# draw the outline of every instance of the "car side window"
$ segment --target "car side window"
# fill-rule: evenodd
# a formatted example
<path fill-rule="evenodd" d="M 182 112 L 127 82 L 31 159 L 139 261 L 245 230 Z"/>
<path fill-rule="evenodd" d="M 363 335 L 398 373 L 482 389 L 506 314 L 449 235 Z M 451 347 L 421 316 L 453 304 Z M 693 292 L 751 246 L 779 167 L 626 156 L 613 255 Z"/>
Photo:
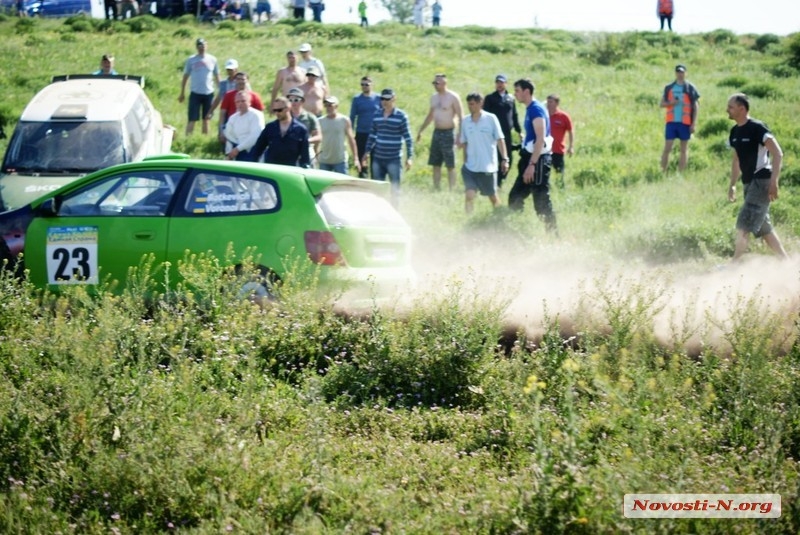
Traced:
<path fill-rule="evenodd" d="M 58 214 L 64 216 L 86 215 L 97 216 L 164 216 L 177 188 L 181 175 L 179 171 L 142 171 L 124 173 L 108 177 L 81 190 L 66 195 L 62 200 Z"/>
<path fill-rule="evenodd" d="M 278 209 L 280 201 L 276 184 L 271 180 L 264 178 L 229 174 L 217 172 L 203 171 L 198 173 L 193 177 L 185 205 L 185 211 L 190 214 L 197 215 L 224 214 L 263 211 L 274 211 Z"/>

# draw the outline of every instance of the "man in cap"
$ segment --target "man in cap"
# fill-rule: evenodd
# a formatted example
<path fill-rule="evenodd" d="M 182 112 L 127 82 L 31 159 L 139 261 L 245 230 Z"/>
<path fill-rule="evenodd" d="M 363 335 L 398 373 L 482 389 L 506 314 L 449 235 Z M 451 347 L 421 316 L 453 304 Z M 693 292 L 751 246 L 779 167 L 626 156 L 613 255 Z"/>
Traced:
<path fill-rule="evenodd" d="M 213 101 L 207 118 L 211 119 L 215 110 L 220 104 L 226 93 L 236 88 L 235 79 L 238 69 L 238 61 L 232 58 L 226 61 L 224 65 L 227 75 L 225 79 L 220 80 L 217 93 Z"/>
<path fill-rule="evenodd" d="M 508 169 L 509 162 L 501 128 L 496 116 L 482 109 L 483 96 L 479 93 L 471 93 L 466 96 L 469 114 L 463 117 L 460 140 L 460 144 L 464 152 L 464 162 L 461 169 L 462 176 L 465 186 L 465 210 L 467 214 L 472 214 L 474 207 L 474 200 L 478 192 L 482 195 L 487 197 L 494 208 L 498 207 L 500 203 L 497 193 L 497 186 L 496 175 L 498 169 Z M 501 156 L 498 160 L 498 151 Z"/>
<path fill-rule="evenodd" d="M 312 46 L 308 43 L 302 43 L 298 49 L 301 55 L 301 59 L 298 65 L 307 71 L 312 66 L 317 68 L 319 80 L 323 87 L 327 89 L 328 85 L 328 81 L 326 75 L 326 71 L 322 61 L 312 55 Z"/>
<path fill-rule="evenodd" d="M 688 142 L 695 130 L 700 95 L 695 86 L 686 80 L 686 68 L 682 63 L 675 67 L 676 80 L 665 86 L 660 106 L 666 109 L 665 144 L 661 159 L 662 170 L 666 173 L 668 166 L 670 153 L 676 138 L 680 140 L 680 157 L 678 165 L 679 171 L 683 171 L 686 167 L 688 160 Z"/>
<path fill-rule="evenodd" d="M 279 95 L 287 96 L 290 89 L 297 87 L 304 83 L 306 78 L 305 74 L 305 69 L 301 68 L 297 63 L 297 57 L 294 51 L 291 50 L 286 53 L 287 61 L 287 66 L 277 71 L 275 80 L 271 92 L 271 100 L 273 100 Z"/>
<path fill-rule="evenodd" d="M 306 127 L 308 132 L 309 150 L 309 159 L 312 163 L 315 162 L 315 157 L 319 150 L 319 146 L 322 140 L 322 136 L 318 119 L 316 115 L 309 113 L 304 108 L 305 97 L 303 91 L 299 86 L 288 91 L 287 99 L 290 104 L 292 116 Z"/>
<path fill-rule="evenodd" d="M 372 127 L 361 163 L 362 167 L 367 165 L 367 157 L 371 158 L 372 174 L 373 179 L 384 181 L 388 175 L 391 184 L 392 202 L 396 207 L 399 203 L 400 186 L 402 163 L 402 146 L 405 141 L 406 153 L 406 170 L 410 170 L 413 162 L 413 143 L 407 114 L 396 107 L 396 94 L 392 89 L 388 88 L 381 91 L 381 100 L 382 112 L 377 114 L 373 120 Z"/>
<path fill-rule="evenodd" d="M 506 90 L 507 78 L 504 74 L 498 74 L 495 79 L 495 91 L 485 97 L 483 104 L 483 109 L 488 112 L 493 114 L 498 118 L 505 142 L 510 165 L 504 169 L 500 169 L 498 175 L 498 186 L 501 185 L 513 163 L 512 134 L 512 129 L 516 132 L 518 136 L 522 133 L 517 111 L 515 98 Z M 498 157 L 502 156 L 498 151 Z"/>
<path fill-rule="evenodd" d="M 319 82 L 319 70 L 314 66 L 309 66 L 306 72 L 306 82 L 298 86 L 303 92 L 305 97 L 304 108 L 311 113 L 318 117 L 321 116 L 324 108 L 323 104 L 323 100 L 327 93 Z"/>
<path fill-rule="evenodd" d="M 350 110 L 350 121 L 354 126 L 356 143 L 358 152 L 358 162 L 362 161 L 366 155 L 365 151 L 366 145 L 375 115 L 381 112 L 380 95 L 373 91 L 373 80 L 368 76 L 363 76 L 360 82 L 361 88 L 361 92 L 352 99 Z M 367 168 L 362 166 L 358 176 L 365 179 L 367 175 Z"/>
<path fill-rule="evenodd" d="M 447 88 L 447 78 L 445 74 L 436 74 L 432 82 L 436 92 L 431 96 L 429 111 L 417 134 L 416 142 L 420 141 L 422 133 L 428 124 L 433 120 L 434 130 L 431 141 L 428 162 L 433 168 L 433 188 L 438 191 L 441 187 L 442 164 L 447 168 L 449 191 L 456 186 L 455 159 L 455 140 L 460 136 L 461 120 L 463 113 L 459 94 Z M 456 122 L 459 128 L 458 135 L 456 133 Z"/>
<path fill-rule="evenodd" d="M 208 134 L 208 116 L 214 96 L 215 88 L 220 83 L 218 63 L 214 56 L 206 52 L 208 42 L 203 38 L 197 38 L 196 43 L 197 53 L 189 57 L 185 62 L 180 93 L 178 101 L 182 103 L 185 99 L 185 90 L 187 81 L 191 80 L 188 108 L 188 120 L 186 128 L 186 136 L 190 135 L 193 131 L 195 123 L 202 117 L 202 134 Z"/>
<path fill-rule="evenodd" d="M 347 174 L 347 152 L 346 147 L 348 145 L 353 156 L 356 169 L 360 171 L 361 167 L 358 157 L 356 144 L 350 119 L 346 116 L 338 113 L 339 99 L 334 96 L 329 96 L 324 99 L 326 113 L 319 121 L 322 137 L 318 158 L 319 168 L 340 173 Z"/>
<path fill-rule="evenodd" d="M 104 54 L 101 58 L 100 65 L 100 69 L 92 73 L 95 75 L 117 75 L 118 73 L 114 69 L 114 63 L 115 57 L 111 54 Z"/>

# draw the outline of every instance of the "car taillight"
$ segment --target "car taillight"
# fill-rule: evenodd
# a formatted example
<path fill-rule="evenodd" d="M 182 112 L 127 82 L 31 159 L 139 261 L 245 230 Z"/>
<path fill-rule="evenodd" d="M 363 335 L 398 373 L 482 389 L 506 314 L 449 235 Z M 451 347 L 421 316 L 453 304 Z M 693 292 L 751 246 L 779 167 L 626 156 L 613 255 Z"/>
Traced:
<path fill-rule="evenodd" d="M 332 233 L 327 231 L 306 231 L 304 236 L 306 250 L 311 261 L 321 265 L 344 265 L 345 261 L 340 248 Z"/>

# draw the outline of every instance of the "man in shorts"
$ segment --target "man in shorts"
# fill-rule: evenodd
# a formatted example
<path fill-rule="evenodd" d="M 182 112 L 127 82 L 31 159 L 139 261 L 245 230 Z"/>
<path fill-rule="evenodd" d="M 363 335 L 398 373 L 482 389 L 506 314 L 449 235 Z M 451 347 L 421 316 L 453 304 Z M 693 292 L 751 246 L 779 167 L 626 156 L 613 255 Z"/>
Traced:
<path fill-rule="evenodd" d="M 667 172 L 670 154 L 675 139 L 680 139 L 680 157 L 678 167 L 679 171 L 683 171 L 686 167 L 688 159 L 688 142 L 695 130 L 700 95 L 695 86 L 686 80 L 686 67 L 680 64 L 675 67 L 676 80 L 665 86 L 660 106 L 666 109 L 665 144 L 661 159 L 662 171 Z"/>
<path fill-rule="evenodd" d="M 487 197 L 494 208 L 498 207 L 500 203 L 497 194 L 497 169 L 507 170 L 509 163 L 508 155 L 504 140 L 504 135 L 496 116 L 482 109 L 483 99 L 481 93 L 469 93 L 466 98 L 469 114 L 462 118 L 461 125 L 460 144 L 464 152 L 464 162 L 462 166 L 462 176 L 465 186 L 465 210 L 468 215 L 474 211 L 474 199 L 477 192 Z M 497 155 L 499 151 L 502 158 L 498 167 Z"/>
<path fill-rule="evenodd" d="M 744 93 L 736 93 L 729 98 L 727 106 L 728 116 L 736 123 L 731 130 L 728 142 L 734 150 L 728 196 L 730 202 L 736 201 L 736 183 L 740 175 L 744 186 L 744 203 L 738 215 L 736 225 L 737 233 L 735 245 L 734 260 L 738 260 L 747 250 L 750 234 L 762 238 L 775 253 L 784 259 L 788 256 L 772 226 L 769 215 L 770 203 L 778 199 L 779 179 L 783 153 L 773 134 L 764 123 L 749 116 L 749 99 Z"/>
<path fill-rule="evenodd" d="M 455 168 L 455 153 L 454 149 L 455 141 L 460 134 L 460 122 L 458 136 L 455 130 L 457 122 L 463 115 L 459 94 L 447 89 L 447 78 L 445 74 L 436 74 L 432 83 L 437 91 L 431 96 L 429 112 L 418 132 L 416 140 L 419 144 L 422 133 L 429 123 L 433 121 L 435 129 L 431 141 L 428 164 L 433 167 L 433 184 L 436 191 L 441 190 L 441 168 L 443 163 L 447 168 L 449 189 L 452 190 L 455 186 L 456 179 Z"/>
<path fill-rule="evenodd" d="M 181 91 L 177 101 L 182 103 L 185 99 L 185 90 L 187 81 L 191 80 L 190 85 L 190 93 L 188 107 L 188 120 L 186 128 L 186 136 L 190 135 L 193 131 L 195 123 L 202 117 L 202 134 L 208 134 L 208 116 L 214 96 L 215 90 L 220 81 L 218 64 L 216 59 L 213 55 L 206 53 L 207 44 L 205 39 L 199 37 L 196 41 L 197 53 L 186 60 L 181 85 Z"/>

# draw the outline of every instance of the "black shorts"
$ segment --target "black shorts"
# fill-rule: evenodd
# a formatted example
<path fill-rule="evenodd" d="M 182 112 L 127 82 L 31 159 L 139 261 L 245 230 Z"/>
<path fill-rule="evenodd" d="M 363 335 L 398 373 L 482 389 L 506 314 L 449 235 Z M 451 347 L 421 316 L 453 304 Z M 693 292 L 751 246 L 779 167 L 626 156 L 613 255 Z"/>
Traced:
<path fill-rule="evenodd" d="M 565 168 L 564 159 L 564 154 L 560 154 L 552 153 L 551 160 L 552 168 L 558 172 L 563 173 Z"/>
<path fill-rule="evenodd" d="M 201 117 L 205 118 L 208 114 L 210 110 L 214 95 L 213 93 L 206 95 L 204 95 L 192 92 L 190 94 L 188 108 L 188 121 L 198 121 Z"/>

